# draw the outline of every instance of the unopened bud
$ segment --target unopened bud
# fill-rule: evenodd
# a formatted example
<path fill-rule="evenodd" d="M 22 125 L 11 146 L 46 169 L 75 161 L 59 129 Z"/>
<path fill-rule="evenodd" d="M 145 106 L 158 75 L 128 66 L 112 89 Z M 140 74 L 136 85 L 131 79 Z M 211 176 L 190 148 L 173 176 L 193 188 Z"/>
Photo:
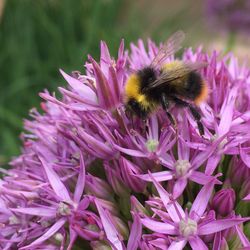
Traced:
<path fill-rule="evenodd" d="M 212 205 L 211 203 L 212 208 L 216 211 L 216 213 L 224 217 L 231 213 L 233 211 L 235 203 L 235 193 L 233 189 L 231 188 L 227 188 L 229 189 L 223 189 L 216 193 L 212 201 Z"/>
<path fill-rule="evenodd" d="M 90 244 L 92 249 L 95 250 L 112 250 L 112 248 L 107 244 L 103 241 L 92 241 Z"/>

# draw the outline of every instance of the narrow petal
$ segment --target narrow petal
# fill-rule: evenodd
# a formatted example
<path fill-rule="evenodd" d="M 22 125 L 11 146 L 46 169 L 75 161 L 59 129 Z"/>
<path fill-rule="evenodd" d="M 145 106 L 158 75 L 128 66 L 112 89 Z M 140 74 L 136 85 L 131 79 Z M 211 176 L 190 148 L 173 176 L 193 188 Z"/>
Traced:
<path fill-rule="evenodd" d="M 250 193 L 245 197 L 244 198 L 243 200 L 250 200 Z"/>
<path fill-rule="evenodd" d="M 95 137 L 93 136 L 88 132 L 84 129 L 79 127 L 78 129 L 78 133 L 79 137 L 80 137 L 84 140 L 87 145 L 91 147 L 97 151 L 99 151 L 103 153 L 104 154 L 110 155 L 114 155 L 114 153 L 110 146 L 109 146 Z"/>
<path fill-rule="evenodd" d="M 185 246 L 187 242 L 187 240 L 183 240 L 179 241 L 173 241 L 169 247 L 168 250 L 182 250 Z"/>
<path fill-rule="evenodd" d="M 84 188 L 85 184 L 85 166 L 83 156 L 81 152 L 80 153 L 80 166 L 79 173 L 76 186 L 74 194 L 74 201 L 78 203 L 80 200 L 83 193 Z"/>
<path fill-rule="evenodd" d="M 142 225 L 139 217 L 136 213 L 133 217 L 134 219 L 130 232 L 130 235 L 128 241 L 127 249 L 134 250 L 138 249 L 139 242 L 141 238 L 142 230 Z"/>
<path fill-rule="evenodd" d="M 193 237 L 192 236 L 189 240 L 189 243 L 192 249 L 195 250 L 199 249 L 200 250 L 208 250 L 208 248 L 202 240 L 203 239 L 201 239 L 197 236 Z"/>
<path fill-rule="evenodd" d="M 212 175 L 218 164 L 221 159 L 222 155 L 218 153 L 216 153 L 210 157 L 207 162 L 205 173 L 205 174 L 210 175 Z"/>
<path fill-rule="evenodd" d="M 149 171 L 149 174 L 160 196 L 163 203 L 169 214 L 169 215 L 174 222 L 178 223 L 185 215 L 184 211 L 178 203 L 174 201 L 173 202 L 171 201 L 170 203 L 170 194 L 157 182 L 151 174 Z"/>
<path fill-rule="evenodd" d="M 181 178 L 177 180 L 174 185 L 173 192 L 173 198 L 176 199 L 182 194 L 187 185 L 187 181 L 188 183 L 187 179 L 183 178 Z"/>
<path fill-rule="evenodd" d="M 54 97 L 53 97 L 48 94 L 44 93 L 40 93 L 39 96 L 45 100 L 49 102 L 53 103 L 65 108 L 78 111 L 94 110 L 98 110 L 100 108 L 98 107 L 97 107 L 82 103 L 72 103 L 66 104 L 63 102 L 58 100 Z"/>
<path fill-rule="evenodd" d="M 50 208 L 34 207 L 31 207 L 27 208 L 12 208 L 11 210 L 12 212 L 16 212 L 24 214 L 32 215 L 36 216 L 49 217 L 55 217 L 56 215 L 56 211 L 58 211 L 54 208 Z"/>
<path fill-rule="evenodd" d="M 153 176 L 155 180 L 159 182 L 164 181 L 170 180 L 173 179 L 173 175 L 172 171 L 160 171 L 162 172 L 151 173 L 152 177 Z M 149 174 L 145 174 L 143 175 L 137 175 L 137 177 L 141 178 L 143 180 L 147 181 L 152 182 L 152 179 Z"/>
<path fill-rule="evenodd" d="M 28 249 L 32 249 L 33 247 L 34 246 L 42 243 L 48 239 L 56 233 L 65 223 L 67 219 L 66 218 L 62 218 L 60 219 L 47 231 L 40 237 L 34 241 L 30 244 L 26 246 L 20 248 L 20 250 Z"/>
<path fill-rule="evenodd" d="M 149 241 L 150 245 L 154 246 L 154 248 L 155 246 L 157 250 L 168 250 L 168 246 L 169 244 L 168 240 L 164 238 L 160 238 L 160 235 L 159 238 L 157 238 L 153 240 L 151 240 Z M 144 249 L 143 247 L 142 249 Z"/>
<path fill-rule="evenodd" d="M 178 159 L 183 160 L 189 160 L 190 154 L 190 148 L 186 146 L 184 142 L 182 141 L 190 141 L 190 132 L 188 128 L 189 128 L 188 126 L 187 119 L 184 118 L 183 120 L 183 124 L 182 128 L 180 132 L 183 139 L 183 140 L 178 140 Z"/>
<path fill-rule="evenodd" d="M 99 213 L 104 229 L 105 232 L 108 240 L 115 246 L 117 250 L 123 250 L 122 242 L 120 240 L 118 236 L 119 235 L 115 227 L 108 216 L 108 215 L 104 209 L 102 208 L 97 199 L 95 199 L 95 203 Z"/>
<path fill-rule="evenodd" d="M 214 178 L 213 176 L 207 175 L 201 172 L 195 171 L 193 171 L 190 177 L 188 178 L 194 182 L 199 183 L 197 184 L 205 185 L 209 182 L 213 180 Z M 220 183 L 219 181 L 215 184 L 219 184 Z"/>
<path fill-rule="evenodd" d="M 238 87 L 238 86 L 231 89 L 227 99 L 224 102 L 221 108 L 220 114 L 221 116 L 221 118 L 218 130 L 218 134 L 221 136 L 227 133 L 228 132 L 232 122 L 234 106 L 235 100 L 237 95 Z"/>
<path fill-rule="evenodd" d="M 143 192 L 144 188 L 145 190 L 146 182 L 136 177 L 138 176 L 136 175 L 140 172 L 140 168 L 135 164 L 131 162 L 125 158 L 124 157 L 120 157 L 120 163 L 121 175 L 123 180 L 133 191 L 138 192 Z"/>
<path fill-rule="evenodd" d="M 108 81 L 111 86 L 111 91 L 113 92 L 112 95 L 114 99 L 114 103 L 118 103 L 120 98 L 120 92 L 119 85 L 117 77 L 116 72 L 113 66 L 110 66 L 109 69 L 109 76 Z"/>
<path fill-rule="evenodd" d="M 213 249 L 211 250 L 216 250 L 221 249 L 221 232 L 217 232 L 215 235 L 213 245 Z"/>
<path fill-rule="evenodd" d="M 197 220 L 203 215 L 203 214 L 206 209 L 207 205 L 213 190 L 215 184 L 215 180 L 217 179 L 215 179 L 205 185 L 200 191 L 197 196 L 193 203 L 192 207 L 190 211 L 190 214 L 193 214 L 196 221 Z"/>
<path fill-rule="evenodd" d="M 97 90 L 98 100 L 101 106 L 105 108 L 111 108 L 113 105 L 113 96 L 109 94 L 112 93 L 108 82 L 106 77 L 103 73 L 100 67 L 96 61 L 91 57 L 89 55 L 89 59 L 91 62 L 92 63 L 95 76 L 97 82 L 96 86 Z"/>
<path fill-rule="evenodd" d="M 207 224 L 199 226 L 198 229 L 198 234 L 201 235 L 205 235 L 214 233 L 219 232 L 237 225 L 242 223 L 250 219 L 248 218 L 234 218 L 232 219 L 223 219 L 215 221 L 209 222 Z"/>
<path fill-rule="evenodd" d="M 67 250 L 71 250 L 73 248 L 75 240 L 77 239 L 77 234 L 74 229 L 73 230 L 71 226 L 69 229 L 69 243 L 67 247 Z"/>
<path fill-rule="evenodd" d="M 86 105 L 86 107 L 90 106 L 90 111 L 92 107 L 93 110 L 101 108 L 98 105 L 97 100 L 96 103 L 89 102 L 88 99 L 86 99 L 78 94 L 61 87 L 58 87 L 58 90 L 63 94 L 78 102 L 80 104 Z"/>
<path fill-rule="evenodd" d="M 142 219 L 141 220 L 142 224 L 146 227 L 154 232 L 166 234 L 174 235 L 178 234 L 178 232 L 177 228 L 173 225 L 166 222 L 160 222 L 153 220 L 149 218 L 144 218 Z"/>
<path fill-rule="evenodd" d="M 242 160 L 246 165 L 249 169 L 250 167 L 250 155 L 248 154 L 240 147 L 240 155 Z"/>
<path fill-rule="evenodd" d="M 216 161 L 214 163 L 214 161 L 214 159 L 210 159 L 214 157 L 217 159 L 219 155 L 219 160 L 221 156 L 215 152 L 219 145 L 226 137 L 226 135 L 223 136 L 220 137 L 220 138 L 213 142 L 211 146 L 210 146 L 206 149 L 195 156 L 191 161 L 192 168 L 195 169 L 199 168 L 208 158 L 208 162 L 211 162 L 207 164 L 206 171 L 208 171 L 209 173 L 206 172 L 206 174 L 212 175 L 210 173 L 211 172 L 213 172 L 215 167 L 216 167 L 218 162 Z"/>
<path fill-rule="evenodd" d="M 39 157 L 40 160 L 44 168 L 48 178 L 50 184 L 57 196 L 61 198 L 63 200 L 61 201 L 66 201 L 71 203 L 71 199 L 67 189 L 64 185 L 60 178 L 56 173 L 51 166 L 50 166 L 44 161 L 42 157 Z"/>
<path fill-rule="evenodd" d="M 91 102 L 91 103 L 95 104 L 97 103 L 97 99 L 96 95 L 91 88 L 84 84 L 80 81 L 75 78 L 74 78 L 67 74 L 62 70 L 60 68 L 60 72 L 64 78 L 72 88 L 74 90 L 82 97 L 83 97 L 88 101 L 86 102 Z"/>
<path fill-rule="evenodd" d="M 241 228 L 237 225 L 238 226 L 235 226 L 237 233 L 240 239 L 243 246 L 246 247 L 250 247 L 250 243 L 248 239 L 244 233 L 243 232 Z"/>
<path fill-rule="evenodd" d="M 115 148 L 120 151 L 128 155 L 134 156 L 137 157 L 147 157 L 147 154 L 144 153 L 140 151 L 131 149 L 123 148 L 117 145 L 114 145 Z"/>

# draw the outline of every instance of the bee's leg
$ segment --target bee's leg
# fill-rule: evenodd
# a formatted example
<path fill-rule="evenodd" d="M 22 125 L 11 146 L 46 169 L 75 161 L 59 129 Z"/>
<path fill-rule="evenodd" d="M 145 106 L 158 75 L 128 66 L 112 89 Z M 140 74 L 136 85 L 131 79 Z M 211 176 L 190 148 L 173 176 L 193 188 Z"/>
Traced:
<path fill-rule="evenodd" d="M 162 106 L 166 113 L 171 123 L 175 128 L 176 130 L 177 128 L 177 123 L 175 119 L 172 115 L 168 110 L 169 110 L 169 101 L 167 97 L 164 93 L 162 93 L 161 98 L 161 102 Z"/>
<path fill-rule="evenodd" d="M 181 106 L 188 107 L 190 109 L 191 113 L 195 120 L 196 120 L 199 132 L 202 137 L 204 134 L 204 128 L 200 120 L 201 120 L 201 116 L 199 112 L 195 107 L 188 103 L 176 97 L 173 97 L 173 99 L 176 103 L 176 104 Z"/>

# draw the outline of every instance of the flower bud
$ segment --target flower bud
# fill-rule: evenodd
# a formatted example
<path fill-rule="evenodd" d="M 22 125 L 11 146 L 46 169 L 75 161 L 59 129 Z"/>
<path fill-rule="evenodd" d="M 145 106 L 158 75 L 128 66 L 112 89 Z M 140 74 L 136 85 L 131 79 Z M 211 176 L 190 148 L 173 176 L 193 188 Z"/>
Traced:
<path fill-rule="evenodd" d="M 135 196 L 131 196 L 130 200 L 131 202 L 131 209 L 133 212 L 144 214 L 147 216 L 149 216 L 150 215 L 146 208 L 137 200 Z"/>
<path fill-rule="evenodd" d="M 227 189 L 223 189 L 216 193 L 212 201 L 212 205 L 211 203 L 212 208 L 216 211 L 218 215 L 220 215 L 224 217 L 231 213 L 233 211 L 235 202 L 235 193 L 233 189 L 229 188 Z"/>
<path fill-rule="evenodd" d="M 101 198 L 107 200 L 112 200 L 113 194 L 113 193 L 110 187 L 107 182 L 97 177 L 96 177 L 89 174 L 86 176 L 86 180 L 85 189 L 86 193 L 91 194 L 99 198 Z"/>
<path fill-rule="evenodd" d="M 118 196 L 123 197 L 128 197 L 130 193 L 130 191 L 128 187 L 126 186 L 125 185 L 121 178 L 120 173 L 114 169 L 113 169 L 107 164 L 105 164 L 105 167 L 107 178 L 114 191 Z"/>
<path fill-rule="evenodd" d="M 232 160 L 230 168 L 230 179 L 233 186 L 233 187 L 237 187 L 241 186 L 245 179 L 246 180 L 249 176 L 250 178 L 250 170 L 241 160 L 234 157 Z"/>
<path fill-rule="evenodd" d="M 223 237 L 221 241 L 221 245 L 220 250 L 229 250 L 229 246 L 228 246 L 227 242 L 224 237 Z"/>
<path fill-rule="evenodd" d="M 226 241 L 228 246 L 230 246 L 230 249 L 241 249 L 241 241 L 235 228 L 236 227 L 232 227 L 223 231 L 222 236 L 225 240 Z M 243 228 L 243 224 L 241 225 L 239 225 L 239 227 Z M 232 219 L 237 217 L 234 216 L 230 218 L 232 218 Z M 227 249 L 226 247 L 225 249 Z"/>
<path fill-rule="evenodd" d="M 116 229 L 123 238 L 125 240 L 127 240 L 129 236 L 129 233 L 128 228 L 124 222 L 119 218 L 115 216 L 112 216 L 111 219 Z"/>
<path fill-rule="evenodd" d="M 90 244 L 92 249 L 95 250 L 112 250 L 112 248 L 103 241 L 92 241 Z"/>
<path fill-rule="evenodd" d="M 247 196 L 250 190 L 250 178 L 247 178 L 243 183 L 240 190 L 239 194 L 239 198 L 242 199 L 246 196 Z"/>

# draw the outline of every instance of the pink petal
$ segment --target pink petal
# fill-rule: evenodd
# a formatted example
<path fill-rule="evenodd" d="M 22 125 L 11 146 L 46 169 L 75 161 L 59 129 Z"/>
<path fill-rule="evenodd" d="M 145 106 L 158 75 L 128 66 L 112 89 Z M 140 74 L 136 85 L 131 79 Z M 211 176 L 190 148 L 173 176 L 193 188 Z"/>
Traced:
<path fill-rule="evenodd" d="M 187 119 L 183 119 L 183 124 L 182 128 L 180 132 L 181 134 L 182 140 L 178 140 L 178 159 L 183 160 L 189 160 L 190 154 L 190 148 L 185 145 L 187 144 L 183 143 L 183 140 L 186 141 L 190 141 L 190 133 L 188 127 Z"/>
<path fill-rule="evenodd" d="M 223 219 L 215 221 L 209 222 L 207 224 L 199 226 L 198 229 L 198 234 L 201 235 L 205 235 L 214 233 L 219 232 L 232 227 L 236 225 L 240 224 L 250 219 L 248 218 L 234 218 L 230 219 Z"/>
<path fill-rule="evenodd" d="M 102 70 L 98 64 L 93 58 L 89 56 L 89 60 L 90 60 L 93 66 L 93 68 L 97 84 L 96 85 L 98 100 L 101 106 L 105 108 L 111 108 L 113 105 L 113 99 L 112 92 L 110 88 L 112 86 L 110 86 L 106 77 L 102 71 Z"/>
<path fill-rule="evenodd" d="M 67 249 L 67 250 L 71 250 L 73 248 L 75 241 L 77 238 L 77 232 L 76 234 L 75 230 L 71 229 L 73 228 L 71 226 L 69 229 L 69 243 Z"/>
<path fill-rule="evenodd" d="M 157 250 L 159 249 L 160 250 L 168 250 L 168 243 L 166 239 L 162 238 L 156 238 L 158 239 L 152 240 L 149 241 L 151 245 L 155 246 Z"/>
<path fill-rule="evenodd" d="M 207 162 L 205 173 L 205 174 L 210 175 L 212 175 L 218 164 L 221 159 L 221 154 L 217 153 L 216 153 L 210 157 Z"/>
<path fill-rule="evenodd" d="M 150 172 L 149 173 L 149 174 L 160 196 L 163 203 L 169 214 L 169 215 L 174 222 L 178 223 L 182 217 L 183 218 L 186 215 L 180 205 L 176 202 L 174 201 L 175 204 L 173 204 L 173 202 L 169 200 L 170 195 L 154 178 Z"/>
<path fill-rule="evenodd" d="M 105 232 L 108 240 L 115 246 L 117 250 L 123 250 L 122 242 L 120 240 L 118 236 L 119 234 L 116 229 L 109 217 L 106 211 L 102 208 L 97 199 L 95 199 L 95 203 L 99 213 L 104 229 Z"/>
<path fill-rule="evenodd" d="M 86 107 L 86 109 L 92 110 L 96 110 L 100 109 L 97 102 L 94 105 L 92 102 L 88 102 L 84 97 L 82 97 L 78 94 L 61 87 L 58 87 L 58 89 L 62 94 L 67 96 L 69 97 L 75 101 L 77 101 L 77 103 L 71 103 L 68 105 L 72 106 L 75 104 L 79 104 L 80 107 Z"/>
<path fill-rule="evenodd" d="M 178 241 L 173 241 L 169 247 L 168 250 L 182 250 L 185 246 L 187 242 L 187 240 L 182 240 Z"/>
<path fill-rule="evenodd" d="M 221 248 L 221 232 L 219 232 L 215 234 L 213 245 L 213 249 L 212 250 L 222 249 Z"/>
<path fill-rule="evenodd" d="M 229 130 L 231 126 L 233 115 L 234 105 L 237 94 L 238 86 L 231 89 L 227 99 L 224 102 L 221 108 L 221 110 L 220 112 L 221 118 L 218 130 L 218 134 L 221 136 L 227 133 Z"/>
<path fill-rule="evenodd" d="M 209 182 L 213 180 L 214 178 L 213 176 L 207 175 L 201 172 L 195 171 L 193 171 L 190 177 L 188 178 L 194 182 L 199 183 L 197 184 L 205 185 Z M 218 181 L 219 182 L 215 184 L 217 184 L 221 183 Z"/>
<path fill-rule="evenodd" d="M 240 239 L 243 246 L 246 247 L 250 247 L 250 243 L 248 239 L 244 233 L 243 233 L 241 228 L 237 225 L 238 226 L 235 226 L 237 233 Z"/>
<path fill-rule="evenodd" d="M 250 193 L 245 197 L 244 198 L 243 200 L 250 200 Z"/>
<path fill-rule="evenodd" d="M 195 169 L 199 168 L 207 159 L 210 159 L 210 157 L 214 152 L 218 146 L 225 137 L 222 137 L 219 139 L 206 149 L 195 156 L 191 161 L 192 168 Z"/>
<path fill-rule="evenodd" d="M 82 97 L 84 97 L 87 101 L 88 102 L 93 104 L 97 104 L 97 97 L 96 95 L 91 88 L 84 84 L 80 81 L 75 78 L 74 78 L 67 74 L 62 70 L 60 68 L 60 72 L 64 78 L 72 88 L 74 90 Z"/>
<path fill-rule="evenodd" d="M 208 248 L 202 240 L 203 239 L 201 239 L 197 236 L 193 237 L 192 236 L 189 240 L 189 243 L 192 249 L 195 250 L 208 250 Z"/>
<path fill-rule="evenodd" d="M 176 199 L 182 194 L 187 185 L 187 181 L 188 183 L 187 179 L 183 178 L 181 178 L 177 180 L 174 185 L 173 192 L 173 198 Z"/>
<path fill-rule="evenodd" d="M 151 173 L 151 174 L 155 180 L 159 182 L 163 181 L 167 181 L 168 180 L 173 179 L 173 173 L 170 171 L 160 171 L 162 172 Z M 152 179 L 149 174 L 145 174 L 143 175 L 135 175 L 138 177 L 142 179 L 143 180 L 147 181 L 152 182 Z"/>
<path fill-rule="evenodd" d="M 66 218 L 62 218 L 58 220 L 53 226 L 40 237 L 34 241 L 30 244 L 26 246 L 20 248 L 20 250 L 26 249 L 30 249 L 34 246 L 42 243 L 45 241 L 57 232 L 65 223 L 67 219 Z"/>
<path fill-rule="evenodd" d="M 189 213 L 194 215 L 194 219 L 197 220 L 201 217 L 206 209 L 208 203 L 214 187 L 215 183 L 215 179 L 205 185 L 200 191 L 197 196 L 193 203 L 192 207 Z"/>
<path fill-rule="evenodd" d="M 130 235 L 128 241 L 127 249 L 134 250 L 138 249 L 138 245 L 141 238 L 142 231 L 142 227 L 140 219 L 138 215 L 136 214 L 133 216 L 134 220 L 130 231 Z"/>
<path fill-rule="evenodd" d="M 81 151 L 80 154 L 80 166 L 79 173 L 74 194 L 74 201 L 78 203 L 80 200 L 83 193 L 84 188 L 85 184 L 85 166 L 83 156 Z"/>
<path fill-rule="evenodd" d="M 120 98 L 120 92 L 119 85 L 116 72 L 113 66 L 109 66 L 109 70 L 108 81 L 111 86 L 111 89 L 112 93 L 111 93 L 115 103 L 118 103 Z"/>
<path fill-rule="evenodd" d="M 87 105 L 89 104 L 79 103 L 73 103 L 65 104 L 65 103 L 58 100 L 54 97 L 53 97 L 48 94 L 44 93 L 40 93 L 39 96 L 44 99 L 48 101 L 49 102 L 53 103 L 66 108 L 69 109 L 78 111 L 95 110 L 99 109 L 98 107 Z"/>
<path fill-rule="evenodd" d="M 42 157 L 39 157 L 40 160 L 44 168 L 48 178 L 50 184 L 53 189 L 58 197 L 60 197 L 62 201 L 66 201 L 70 203 L 72 202 L 72 201 L 69 194 L 67 189 L 64 185 L 60 178 L 53 169 L 53 168 L 44 161 Z"/>
<path fill-rule="evenodd" d="M 140 151 L 131 149 L 123 148 L 117 145 L 114 145 L 115 148 L 120 151 L 128 155 L 134 156 L 137 157 L 146 157 L 148 156 L 144 153 Z"/>
<path fill-rule="evenodd" d="M 11 211 L 20 213 L 32 215 L 46 217 L 52 217 L 56 216 L 56 213 L 58 211 L 54 208 L 50 208 L 34 207 L 30 207 L 28 208 L 12 208 Z"/>
<path fill-rule="evenodd" d="M 173 225 L 166 222 L 160 222 L 153 220 L 149 218 L 142 218 L 141 221 L 144 226 L 155 232 L 166 234 L 174 235 L 178 234 L 178 232 L 177 228 Z"/>
<path fill-rule="evenodd" d="M 105 155 L 114 155 L 114 153 L 110 146 L 109 146 L 103 142 L 91 135 L 84 129 L 80 127 L 78 129 L 78 133 L 79 137 L 83 139 L 86 144 L 97 151 L 99 151 Z"/>
<path fill-rule="evenodd" d="M 245 163 L 248 168 L 250 168 L 250 155 L 249 155 L 246 153 L 245 152 L 240 146 L 240 155 L 243 162 Z"/>

